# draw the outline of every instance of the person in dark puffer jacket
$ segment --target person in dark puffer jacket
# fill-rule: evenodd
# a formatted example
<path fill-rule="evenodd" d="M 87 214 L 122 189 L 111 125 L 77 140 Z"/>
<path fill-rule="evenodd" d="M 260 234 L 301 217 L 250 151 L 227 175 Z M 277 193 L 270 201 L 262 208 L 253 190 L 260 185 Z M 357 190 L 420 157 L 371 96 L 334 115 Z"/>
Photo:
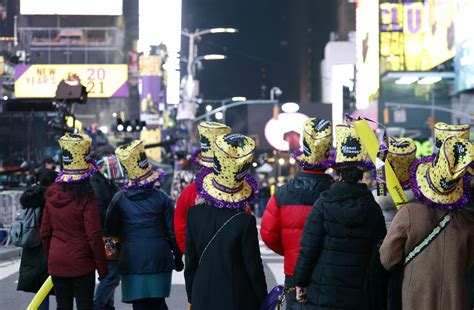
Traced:
<path fill-rule="evenodd" d="M 368 273 L 369 263 L 378 243 L 383 239 L 386 233 L 385 222 L 382 212 L 366 185 L 359 183 L 363 177 L 363 168 L 370 165 L 366 160 L 367 154 L 353 128 L 346 126 L 336 126 L 336 134 L 338 138 L 336 160 L 337 181 L 330 189 L 321 194 L 310 214 L 305 224 L 300 251 L 294 274 L 298 300 L 305 303 L 305 308 L 322 310 L 327 309 L 368 309 L 369 297 L 365 289 Z"/>
<path fill-rule="evenodd" d="M 42 244 L 32 248 L 23 248 L 22 252 L 17 290 L 26 292 L 37 293 L 37 292 L 48 277 L 48 271 L 47 258 L 44 252 Z M 53 184 L 58 174 L 55 170 L 50 170 L 42 174 L 39 185 L 37 185 L 27 189 L 22 195 L 20 199 L 20 202 L 23 208 L 44 208 L 46 191 L 49 186 Z M 49 309 L 49 299 L 48 296 L 38 308 L 40 310 Z"/>
<path fill-rule="evenodd" d="M 302 169 L 295 177 L 286 184 L 278 189 L 276 193 L 268 203 L 261 222 L 261 236 L 266 246 L 284 257 L 285 288 L 294 287 L 293 275 L 300 248 L 300 243 L 304 225 L 313 205 L 321 193 L 329 189 L 334 179 L 324 172 L 334 161 L 328 159 L 332 136 L 332 129 L 331 122 L 323 119 L 311 118 L 304 123 L 303 144 L 303 152 L 299 151 L 295 152 L 293 156 Z M 287 294 L 287 309 L 297 309 L 301 306 L 296 302 L 295 291 Z"/>

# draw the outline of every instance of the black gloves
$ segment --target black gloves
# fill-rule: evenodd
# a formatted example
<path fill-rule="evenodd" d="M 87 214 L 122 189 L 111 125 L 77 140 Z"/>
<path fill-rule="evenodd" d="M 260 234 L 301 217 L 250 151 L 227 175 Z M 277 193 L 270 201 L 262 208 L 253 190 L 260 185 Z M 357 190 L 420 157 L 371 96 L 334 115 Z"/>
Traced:
<path fill-rule="evenodd" d="M 178 272 L 179 272 L 183 271 L 184 267 L 184 263 L 182 259 L 182 256 L 178 256 L 180 257 L 175 257 L 174 260 L 175 267 L 174 269 Z"/>

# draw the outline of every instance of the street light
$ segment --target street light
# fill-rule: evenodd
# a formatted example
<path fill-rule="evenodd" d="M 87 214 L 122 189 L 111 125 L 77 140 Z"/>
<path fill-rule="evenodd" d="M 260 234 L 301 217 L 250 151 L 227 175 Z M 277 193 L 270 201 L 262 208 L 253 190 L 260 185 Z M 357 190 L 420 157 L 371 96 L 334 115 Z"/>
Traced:
<path fill-rule="evenodd" d="M 207 55 L 201 56 L 203 60 L 223 60 L 227 58 L 227 56 L 226 55 L 216 54 L 211 54 Z M 197 60 L 201 57 L 197 57 L 196 60 Z"/>
<path fill-rule="evenodd" d="M 210 31 L 208 32 L 213 33 L 234 33 L 238 32 L 238 30 L 234 28 L 213 28 L 208 30 Z"/>
<path fill-rule="evenodd" d="M 223 113 L 221 112 L 216 112 L 215 114 L 215 118 L 218 120 L 222 120 L 223 118 Z"/>
<path fill-rule="evenodd" d="M 247 99 L 246 97 L 242 96 L 234 96 L 236 97 L 232 97 L 231 100 L 234 102 L 242 101 L 246 101 Z"/>

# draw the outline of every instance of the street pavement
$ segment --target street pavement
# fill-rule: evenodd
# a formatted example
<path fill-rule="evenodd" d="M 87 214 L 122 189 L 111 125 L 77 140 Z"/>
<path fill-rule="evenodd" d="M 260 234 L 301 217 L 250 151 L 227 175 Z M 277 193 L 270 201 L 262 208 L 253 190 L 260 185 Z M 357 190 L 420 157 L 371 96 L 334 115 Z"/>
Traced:
<path fill-rule="evenodd" d="M 25 309 L 33 297 L 33 294 L 16 291 L 20 261 L 18 258 L 4 260 L 0 260 L 0 309 L 5 310 L 21 310 Z M 269 249 L 260 240 L 260 249 L 265 270 L 268 288 L 269 290 L 278 284 L 284 284 L 283 263 L 283 257 L 274 253 Z M 183 272 L 178 273 L 174 272 L 172 280 L 172 285 L 171 296 L 166 301 L 170 309 L 174 310 L 187 309 L 187 299 L 185 289 Z M 115 306 L 117 310 L 132 309 L 132 305 L 121 303 L 121 290 L 119 286 L 116 291 L 116 299 Z M 53 296 L 50 300 L 50 309 L 56 309 L 56 304 Z M 257 228 L 260 232 L 260 227 Z"/>

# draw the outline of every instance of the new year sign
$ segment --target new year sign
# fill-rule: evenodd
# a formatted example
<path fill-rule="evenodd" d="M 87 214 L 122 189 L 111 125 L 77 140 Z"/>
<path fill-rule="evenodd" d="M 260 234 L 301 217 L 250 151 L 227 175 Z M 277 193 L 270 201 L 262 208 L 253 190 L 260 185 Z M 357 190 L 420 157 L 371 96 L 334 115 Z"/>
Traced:
<path fill-rule="evenodd" d="M 54 98 L 57 87 L 61 80 L 68 80 L 74 75 L 79 77 L 80 81 L 86 88 L 89 98 L 128 97 L 128 70 L 127 65 L 123 64 L 106 65 L 93 64 L 89 65 L 17 65 L 15 76 L 15 98 Z"/>

